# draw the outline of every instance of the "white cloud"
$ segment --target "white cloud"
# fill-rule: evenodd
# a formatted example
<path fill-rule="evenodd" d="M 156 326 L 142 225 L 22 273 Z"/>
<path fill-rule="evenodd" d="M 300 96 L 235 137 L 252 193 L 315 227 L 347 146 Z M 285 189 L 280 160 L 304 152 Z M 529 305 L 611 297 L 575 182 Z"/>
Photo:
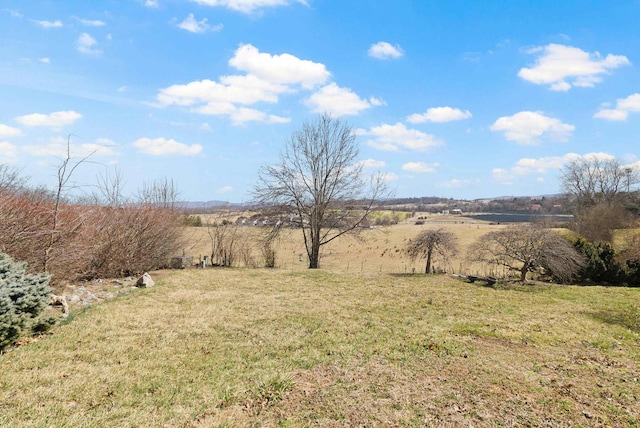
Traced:
<path fill-rule="evenodd" d="M 49 64 L 50 62 L 50 58 L 46 57 L 41 57 L 43 58 L 39 58 L 38 61 L 42 63 Z"/>
<path fill-rule="evenodd" d="M 19 152 L 17 146 L 14 145 L 6 141 L 0 141 L 0 164 L 7 163 L 14 163 L 17 161 Z"/>
<path fill-rule="evenodd" d="M 157 0 L 145 0 L 144 4 L 146 7 L 153 8 L 158 8 L 159 6 L 159 4 Z"/>
<path fill-rule="evenodd" d="M 202 103 L 211 104 L 210 109 L 215 108 L 220 109 L 219 105 L 225 105 L 224 110 L 232 109 L 233 104 L 251 105 L 260 102 L 274 103 L 278 101 L 278 95 L 288 91 L 287 86 L 277 85 L 250 75 L 243 76 L 224 76 L 220 78 L 221 84 L 207 79 L 200 81 L 191 82 L 185 85 L 174 85 L 161 90 L 157 97 L 164 106 L 172 104 L 186 106 Z"/>
<path fill-rule="evenodd" d="M 473 183 L 473 180 L 463 179 L 451 179 L 451 180 L 444 182 L 439 183 L 438 185 L 439 187 L 450 188 L 460 188 L 466 186 L 467 186 Z"/>
<path fill-rule="evenodd" d="M 98 55 L 102 53 L 100 50 L 96 49 L 97 42 L 92 36 L 87 33 L 81 33 L 76 42 L 76 46 L 78 51 L 84 54 L 94 55 Z"/>
<path fill-rule="evenodd" d="M 228 193 L 234 190 L 232 186 L 223 186 L 217 190 L 217 193 L 221 194 Z"/>
<path fill-rule="evenodd" d="M 249 122 L 259 122 L 271 124 L 286 123 L 290 123 L 290 118 L 287 118 L 274 115 L 270 115 L 264 112 L 255 109 L 245 108 L 238 108 L 229 113 L 231 120 L 234 125 L 240 125 Z"/>
<path fill-rule="evenodd" d="M 355 93 L 351 89 L 339 87 L 335 83 L 331 83 L 319 89 L 304 102 L 315 112 L 322 113 L 326 112 L 335 116 L 354 115 L 358 114 L 362 111 L 370 108 L 375 105 L 379 105 L 380 101 L 376 99 L 368 100 L 362 99 Z"/>
<path fill-rule="evenodd" d="M 22 147 L 24 151 L 34 156 L 51 157 L 59 157 L 63 158 L 67 156 L 69 150 L 73 158 L 83 158 L 89 156 L 115 156 L 120 155 L 112 147 L 97 143 L 77 144 L 72 142 L 67 147 L 67 139 L 59 137 L 51 139 L 50 143 L 43 145 L 27 145 Z"/>
<path fill-rule="evenodd" d="M 602 109 L 593 115 L 594 118 L 602 119 L 612 121 L 626 121 L 630 112 L 640 112 L 640 93 L 635 93 L 623 99 L 618 99 L 616 105 L 616 109 Z"/>
<path fill-rule="evenodd" d="M 18 10 L 8 9 L 4 8 L 6 9 L 1 9 L 0 11 L 9 13 L 12 17 L 17 18 L 22 18 L 23 16 Z"/>
<path fill-rule="evenodd" d="M 285 6 L 295 2 L 305 5 L 308 3 L 304 0 L 190 0 L 202 5 L 213 6 L 218 6 L 225 7 L 229 9 L 248 14 L 252 13 L 259 9 L 268 7 Z"/>
<path fill-rule="evenodd" d="M 8 126 L 9 125 L 0 124 L 0 138 L 7 137 L 11 137 L 18 136 L 22 135 L 22 131 L 19 129 Z"/>
<path fill-rule="evenodd" d="M 301 85 L 303 88 L 310 89 L 327 81 L 331 75 L 327 70 L 324 64 L 314 62 L 307 60 L 302 60 L 290 54 L 273 55 L 266 53 L 262 53 L 256 48 L 249 44 L 239 46 L 236 51 L 234 57 L 229 60 L 229 65 L 239 70 L 247 72 L 264 80 L 272 83 L 292 85 L 297 84 Z"/>
<path fill-rule="evenodd" d="M 16 117 L 15 120 L 21 124 L 27 126 L 37 126 L 60 127 L 73 124 L 83 116 L 81 114 L 74 111 L 59 111 L 48 114 L 41 114 L 37 113 Z"/>
<path fill-rule="evenodd" d="M 376 127 L 372 127 L 369 131 L 363 130 L 357 130 L 357 135 L 367 135 L 375 137 L 366 143 L 371 146 L 380 150 L 391 151 L 398 151 L 404 148 L 417 151 L 424 151 L 430 148 L 443 144 L 433 136 L 414 129 L 408 129 L 403 123 L 397 123 L 394 125 L 384 124 Z"/>
<path fill-rule="evenodd" d="M 372 159 L 366 159 L 368 160 L 361 161 L 360 164 L 365 168 L 382 168 L 386 166 L 386 162 Z"/>
<path fill-rule="evenodd" d="M 401 49 L 399 45 L 394 46 L 387 42 L 381 41 L 374 44 L 369 48 L 368 53 L 369 56 L 374 58 L 386 60 L 387 59 L 396 59 L 402 57 L 404 54 L 403 50 Z"/>
<path fill-rule="evenodd" d="M 387 181 L 391 181 L 398 180 L 399 177 L 394 173 L 383 173 L 382 176 L 382 180 Z"/>
<path fill-rule="evenodd" d="M 75 19 L 83 25 L 86 26 L 97 27 L 101 27 L 106 25 L 107 24 L 103 21 L 99 20 L 93 20 L 85 19 L 74 16 L 73 18 Z"/>
<path fill-rule="evenodd" d="M 247 107 L 261 102 L 277 103 L 281 94 L 297 92 L 300 88 L 310 89 L 326 80 L 330 75 L 323 64 L 302 60 L 289 54 L 275 55 L 260 52 L 252 45 L 240 45 L 228 65 L 249 73 L 242 75 L 221 76 L 217 82 L 209 79 L 171 86 L 160 90 L 156 98 L 162 106 L 173 105 L 190 106 L 194 112 L 211 115 L 228 115 L 235 124 L 251 121 L 258 121 L 266 123 L 289 123 L 289 118 L 269 114 Z M 382 103 L 378 99 L 375 103 Z"/>
<path fill-rule="evenodd" d="M 43 28 L 59 28 L 63 27 L 63 25 L 62 21 L 58 20 L 54 21 L 40 20 L 30 20 L 33 22 L 37 25 Z"/>
<path fill-rule="evenodd" d="M 494 168 L 492 171 L 492 176 L 494 180 L 499 182 L 503 184 L 512 184 L 512 180 L 514 179 L 514 175 L 508 171 L 504 169 L 500 168 Z"/>
<path fill-rule="evenodd" d="M 429 108 L 424 114 L 413 114 L 407 117 L 407 122 L 417 124 L 415 123 L 433 122 L 440 123 L 453 121 L 467 119 L 471 118 L 472 116 L 471 112 L 467 110 L 462 110 L 446 106 L 444 107 L 439 107 Z"/>
<path fill-rule="evenodd" d="M 106 138 L 99 138 L 96 140 L 96 144 L 106 147 L 113 147 L 117 146 L 117 143 L 110 139 Z"/>
<path fill-rule="evenodd" d="M 524 145 L 539 145 L 542 138 L 554 141 L 566 141 L 572 136 L 575 126 L 564 123 L 557 119 L 546 116 L 539 112 L 523 111 L 511 116 L 505 116 L 498 119 L 490 128 L 493 131 L 504 131 L 506 139 Z"/>
<path fill-rule="evenodd" d="M 568 153 L 562 156 L 554 156 L 538 158 L 522 158 L 517 161 L 514 166 L 509 169 L 495 168 L 492 172 L 493 177 L 498 181 L 505 183 L 510 183 L 518 176 L 537 174 L 545 174 L 550 171 L 560 169 L 567 164 L 582 159 L 592 159 L 596 158 L 602 160 L 611 160 L 616 158 L 608 153 L 598 152 L 593 152 L 582 155 L 575 153 Z"/>
<path fill-rule="evenodd" d="M 193 33 L 204 33 L 208 31 L 219 31 L 223 28 L 222 24 L 212 26 L 207 22 L 207 18 L 204 18 L 198 22 L 195 18 L 193 14 L 189 14 L 182 22 L 177 25 L 177 27 Z"/>
<path fill-rule="evenodd" d="M 409 162 L 402 165 L 401 169 L 407 171 L 418 173 L 427 173 L 436 172 L 436 169 L 439 165 L 439 163 L 428 164 L 423 162 Z"/>
<path fill-rule="evenodd" d="M 539 47 L 529 50 L 529 54 L 539 54 L 536 63 L 530 68 L 523 68 L 517 73 L 520 78 L 536 84 L 549 85 L 550 89 L 556 91 L 568 91 L 572 86 L 583 87 L 591 87 L 603 80 L 601 76 L 621 66 L 631 64 L 626 56 L 610 54 L 603 58 L 598 52 L 590 53 L 574 47 L 556 44 L 550 44 L 544 47 Z"/>
<path fill-rule="evenodd" d="M 147 138 L 140 138 L 133 143 L 134 146 L 144 153 L 156 156 L 178 155 L 185 156 L 189 156 L 196 155 L 202 152 L 202 146 L 198 144 L 188 145 L 178 142 L 172 139 L 158 138 L 153 139 Z"/>
<path fill-rule="evenodd" d="M 128 86 L 124 85 L 126 86 L 120 86 L 117 90 L 118 93 L 123 93 L 128 91 L 129 90 Z"/>

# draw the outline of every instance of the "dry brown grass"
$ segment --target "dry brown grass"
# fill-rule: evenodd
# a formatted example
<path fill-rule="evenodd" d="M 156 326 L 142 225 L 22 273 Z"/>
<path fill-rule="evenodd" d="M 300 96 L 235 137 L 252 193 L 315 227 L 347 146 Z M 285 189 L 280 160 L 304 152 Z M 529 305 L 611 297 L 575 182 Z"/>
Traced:
<path fill-rule="evenodd" d="M 423 260 L 412 262 L 403 252 L 408 240 L 416 236 L 423 230 L 429 228 L 442 228 L 455 234 L 459 241 L 460 252 L 458 256 L 446 262 L 436 261 L 435 267 L 450 273 L 473 274 L 495 274 L 491 267 L 472 263 L 467 260 L 466 249 L 481 236 L 491 231 L 506 227 L 502 225 L 495 225 L 458 216 L 430 216 L 423 225 L 415 225 L 415 217 L 402 222 L 396 225 L 362 230 L 355 235 L 348 235 L 338 239 L 322 247 L 320 263 L 321 268 L 334 272 L 351 273 L 405 273 L 420 272 L 424 270 Z M 301 230 L 285 229 L 276 243 L 276 267 L 290 271 L 304 271 L 308 266 Z M 211 250 L 206 228 L 189 228 L 188 235 L 189 246 L 184 250 L 197 258 L 209 254 Z M 247 234 L 255 239 L 266 232 L 266 228 L 252 227 L 245 227 L 240 229 L 243 234 Z M 255 252 L 256 260 L 260 260 L 259 252 L 260 248 L 256 245 Z"/>
<path fill-rule="evenodd" d="M 48 336 L 0 356 L 0 426 L 153 427 L 444 426 L 637 426 L 640 419 L 640 323 L 640 289 L 560 286 L 553 285 L 485 287 L 440 276 L 337 273 L 310 271 L 223 269 L 194 269 L 156 274 L 157 287 L 138 291 L 79 313 L 74 320 Z"/>

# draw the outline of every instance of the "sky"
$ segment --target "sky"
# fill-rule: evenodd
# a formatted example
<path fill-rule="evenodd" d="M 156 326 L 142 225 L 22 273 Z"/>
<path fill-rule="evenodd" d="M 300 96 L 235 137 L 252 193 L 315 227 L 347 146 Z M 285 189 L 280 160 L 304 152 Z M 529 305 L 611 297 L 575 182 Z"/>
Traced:
<path fill-rule="evenodd" d="M 298 128 L 325 112 L 350 124 L 360 147 L 359 159 L 367 173 L 382 172 L 397 197 L 437 196 L 464 199 L 555 194 L 561 191 L 559 179 L 563 165 L 582 157 L 617 158 L 624 166 L 640 167 L 640 0 L 594 1 L 586 0 L 492 1 L 430 0 L 5 0 L 0 3 L 0 163 L 17 168 L 34 183 L 54 186 L 57 167 L 69 149 L 74 161 L 91 155 L 73 174 L 71 183 L 90 193 L 99 178 L 120 172 L 128 195 L 156 180 L 173 179 L 183 200 L 249 202 L 260 166 L 276 163 L 287 139 Z"/>

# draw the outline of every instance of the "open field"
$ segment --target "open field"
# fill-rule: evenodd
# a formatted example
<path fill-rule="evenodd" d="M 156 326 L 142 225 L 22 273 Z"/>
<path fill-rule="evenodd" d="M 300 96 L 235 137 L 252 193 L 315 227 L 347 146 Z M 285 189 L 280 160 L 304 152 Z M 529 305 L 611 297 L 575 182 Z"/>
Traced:
<path fill-rule="evenodd" d="M 0 355 L 0 427 L 103 427 L 332 426 L 636 426 L 640 425 L 640 289 L 544 285 L 487 287 L 463 282 L 446 276 L 401 275 L 253 269 L 193 269 L 155 273 L 157 287 L 136 291 L 78 313 L 71 322 L 56 329 L 53 334 Z"/>
<path fill-rule="evenodd" d="M 408 240 L 419 234 L 422 230 L 442 228 L 455 234 L 458 238 L 460 252 L 458 256 L 444 263 L 437 259 L 434 267 L 451 272 L 466 274 L 495 274 L 491 267 L 472 264 L 467 260 L 466 249 L 481 236 L 491 231 L 507 227 L 503 225 L 497 225 L 458 216 L 438 216 L 430 215 L 423 225 L 415 225 L 416 217 L 395 225 L 362 230 L 355 236 L 347 235 L 329 243 L 321 248 L 320 267 L 333 272 L 350 273 L 402 273 L 423 272 L 425 260 L 411 261 L 403 252 Z M 276 263 L 279 268 L 291 271 L 304 271 L 308 266 L 301 230 L 297 229 L 285 229 L 275 246 L 277 254 Z M 211 246 L 206 227 L 188 229 L 186 253 L 197 258 L 211 253 Z M 259 227 L 242 227 L 237 230 L 255 242 L 268 229 Z M 259 244 L 255 244 L 256 261 L 259 261 Z"/>

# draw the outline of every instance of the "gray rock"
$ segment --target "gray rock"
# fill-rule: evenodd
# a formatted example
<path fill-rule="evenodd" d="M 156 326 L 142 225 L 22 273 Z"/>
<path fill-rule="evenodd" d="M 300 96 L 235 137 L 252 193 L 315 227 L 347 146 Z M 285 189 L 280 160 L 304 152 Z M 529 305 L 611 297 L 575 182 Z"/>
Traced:
<path fill-rule="evenodd" d="M 136 283 L 137 287 L 144 288 L 146 288 L 153 287 L 155 284 L 149 273 L 145 272 L 137 281 Z"/>

